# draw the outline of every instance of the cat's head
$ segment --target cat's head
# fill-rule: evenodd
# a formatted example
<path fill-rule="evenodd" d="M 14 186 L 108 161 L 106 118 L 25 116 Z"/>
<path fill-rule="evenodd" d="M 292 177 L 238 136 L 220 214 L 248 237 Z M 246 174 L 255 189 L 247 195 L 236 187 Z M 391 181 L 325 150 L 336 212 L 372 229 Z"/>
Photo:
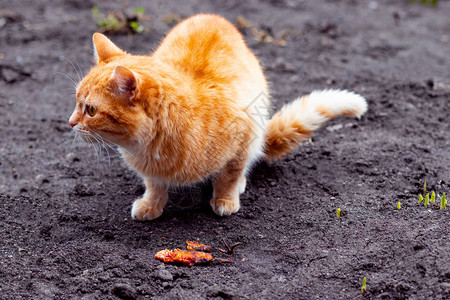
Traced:
<path fill-rule="evenodd" d="M 141 75 L 135 71 L 133 71 L 134 67 L 139 67 L 139 61 L 143 59 L 126 53 L 113 44 L 105 35 L 96 33 L 93 37 L 95 65 L 77 86 L 76 106 L 69 120 L 69 124 L 86 140 L 97 141 L 103 139 L 104 142 L 117 144 L 124 147 L 131 143 L 135 143 L 137 139 L 136 135 L 139 128 L 146 119 L 145 104 L 142 103 L 141 82 Z"/>

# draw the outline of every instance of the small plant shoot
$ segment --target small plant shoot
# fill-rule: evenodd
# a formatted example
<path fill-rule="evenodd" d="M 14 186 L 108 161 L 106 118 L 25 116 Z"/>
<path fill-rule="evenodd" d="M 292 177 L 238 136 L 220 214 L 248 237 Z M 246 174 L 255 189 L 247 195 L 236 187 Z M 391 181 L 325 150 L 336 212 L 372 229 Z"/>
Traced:
<path fill-rule="evenodd" d="M 435 203 L 435 201 L 436 195 L 434 191 L 433 191 L 431 195 L 430 201 L 431 203 Z"/>
<path fill-rule="evenodd" d="M 429 204 L 430 197 L 429 193 L 427 193 L 424 200 L 424 205 L 426 208 Z"/>
<path fill-rule="evenodd" d="M 442 210 L 445 209 L 447 203 L 445 193 L 445 191 L 441 197 L 440 209 Z"/>
<path fill-rule="evenodd" d="M 422 195 L 420 193 L 418 202 L 421 203 L 422 203 L 423 199 L 424 200 Z"/>
<path fill-rule="evenodd" d="M 91 11 L 94 20 L 99 28 L 104 32 L 112 33 L 123 32 L 135 33 L 139 34 L 144 32 L 145 28 L 139 22 L 145 19 L 145 8 L 137 8 L 132 11 L 132 13 L 128 13 L 124 11 L 118 11 L 110 12 L 106 15 L 101 12 L 97 6 L 94 6 Z"/>
<path fill-rule="evenodd" d="M 413 3 L 417 2 L 422 4 L 425 5 L 437 6 L 439 1 L 440 0 L 407 0 L 411 3 Z"/>
<path fill-rule="evenodd" d="M 424 181 L 423 190 L 423 194 L 419 194 L 419 197 L 418 202 L 421 203 L 423 202 L 423 206 L 427 207 L 431 204 L 434 208 L 436 201 L 436 197 L 440 197 L 440 209 L 444 209 L 447 203 L 444 192 L 442 196 L 436 195 L 436 191 L 431 191 L 431 195 L 430 193 L 426 193 L 426 180 Z M 398 203 L 397 208 L 400 207 Z"/>
<path fill-rule="evenodd" d="M 397 205 L 397 209 L 400 210 L 401 208 L 401 202 L 398 202 Z"/>
<path fill-rule="evenodd" d="M 363 296 L 366 292 L 366 276 L 365 278 L 364 276 L 362 285 L 361 289 L 361 293 Z"/>
<path fill-rule="evenodd" d="M 341 216 L 341 210 L 339 207 L 336 212 L 337 219 L 338 218 L 342 217 Z"/>

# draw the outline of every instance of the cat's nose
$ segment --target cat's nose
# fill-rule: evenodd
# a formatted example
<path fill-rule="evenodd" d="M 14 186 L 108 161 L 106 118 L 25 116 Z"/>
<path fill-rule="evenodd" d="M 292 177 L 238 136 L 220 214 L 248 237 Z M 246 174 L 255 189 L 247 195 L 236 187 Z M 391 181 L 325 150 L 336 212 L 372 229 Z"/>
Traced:
<path fill-rule="evenodd" d="M 78 122 L 78 120 L 73 116 L 71 116 L 69 120 L 69 125 L 72 127 L 76 126 Z"/>

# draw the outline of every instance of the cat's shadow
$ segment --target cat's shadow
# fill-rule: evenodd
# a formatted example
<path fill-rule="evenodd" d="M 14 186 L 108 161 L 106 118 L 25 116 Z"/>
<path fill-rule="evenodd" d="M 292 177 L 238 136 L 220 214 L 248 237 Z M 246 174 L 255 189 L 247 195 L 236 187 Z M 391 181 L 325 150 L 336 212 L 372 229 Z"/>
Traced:
<path fill-rule="evenodd" d="M 203 182 L 190 186 L 171 187 L 169 190 L 169 201 L 164 211 L 171 214 L 190 209 L 195 209 L 204 210 L 210 212 L 209 202 L 213 195 L 213 190 L 212 179 L 208 179 Z M 247 185 L 245 193 L 252 189 L 252 186 L 258 186 L 279 177 L 280 169 L 275 165 L 263 161 L 256 164 L 252 169 L 247 176 Z"/>

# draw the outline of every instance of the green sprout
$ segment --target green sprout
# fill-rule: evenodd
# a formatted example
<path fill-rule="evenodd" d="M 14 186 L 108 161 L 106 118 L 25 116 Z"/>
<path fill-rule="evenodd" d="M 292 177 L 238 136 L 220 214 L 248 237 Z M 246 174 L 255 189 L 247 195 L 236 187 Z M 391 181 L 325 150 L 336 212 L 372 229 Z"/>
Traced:
<path fill-rule="evenodd" d="M 420 193 L 418 202 L 421 203 L 422 203 L 423 199 L 424 200 L 422 195 Z"/>
<path fill-rule="evenodd" d="M 401 208 L 401 202 L 398 202 L 397 205 L 397 209 L 400 210 Z"/>
<path fill-rule="evenodd" d="M 361 294 L 364 295 L 366 291 L 366 276 L 365 278 L 364 276 L 363 281 L 361 289 Z"/>
<path fill-rule="evenodd" d="M 115 16 L 111 13 L 110 13 L 106 16 L 102 13 L 100 11 L 98 7 L 99 6 L 94 6 L 91 11 L 93 19 L 96 21 L 97 26 L 101 28 L 104 31 L 116 32 L 121 30 L 127 25 L 122 21 L 121 21 Z"/>
<path fill-rule="evenodd" d="M 436 196 L 434 190 L 431 195 L 430 201 L 431 203 L 435 203 L 435 200 Z"/>
<path fill-rule="evenodd" d="M 145 8 L 144 7 L 141 7 L 133 9 L 133 12 L 134 14 L 139 16 L 140 15 L 144 15 L 145 11 Z"/>
<path fill-rule="evenodd" d="M 145 8 L 141 7 L 138 8 L 136 8 L 133 10 L 133 14 L 137 17 L 135 18 L 138 20 L 129 22 L 129 25 L 132 30 L 136 33 L 141 33 L 145 31 L 145 28 L 138 21 L 144 19 L 145 13 Z"/>
<path fill-rule="evenodd" d="M 100 14 L 98 6 L 94 6 L 93 8 L 92 6 L 91 12 L 94 19 L 97 19 L 100 15 Z"/>
<path fill-rule="evenodd" d="M 337 219 L 338 218 L 342 217 L 341 216 L 341 210 L 339 207 L 336 212 Z"/>
<path fill-rule="evenodd" d="M 446 208 L 445 207 L 447 203 L 445 195 L 445 191 L 441 197 L 440 209 L 442 210 Z"/>
<path fill-rule="evenodd" d="M 424 5 L 426 5 L 437 6 L 439 1 L 440 0 L 420 0 L 419 2 Z M 412 2 L 417 2 L 417 0 L 409 0 L 409 2 L 414 3 Z"/>
<path fill-rule="evenodd" d="M 123 11 L 110 12 L 106 15 L 100 12 L 99 8 L 96 6 L 94 6 L 91 11 L 93 19 L 94 19 L 98 27 L 104 32 L 116 33 L 117 32 L 124 32 L 141 33 L 145 31 L 145 29 L 140 23 L 141 20 L 145 19 L 145 8 L 137 8 L 133 10 L 131 15 Z"/>
<path fill-rule="evenodd" d="M 430 196 L 428 192 L 425 197 L 424 204 L 424 205 L 426 208 L 429 204 Z"/>
<path fill-rule="evenodd" d="M 145 28 L 136 21 L 133 21 L 129 23 L 129 25 L 134 32 L 136 33 L 140 33 L 144 32 Z"/>
<path fill-rule="evenodd" d="M 426 179 L 424 182 L 423 193 L 424 196 L 426 193 Z"/>

